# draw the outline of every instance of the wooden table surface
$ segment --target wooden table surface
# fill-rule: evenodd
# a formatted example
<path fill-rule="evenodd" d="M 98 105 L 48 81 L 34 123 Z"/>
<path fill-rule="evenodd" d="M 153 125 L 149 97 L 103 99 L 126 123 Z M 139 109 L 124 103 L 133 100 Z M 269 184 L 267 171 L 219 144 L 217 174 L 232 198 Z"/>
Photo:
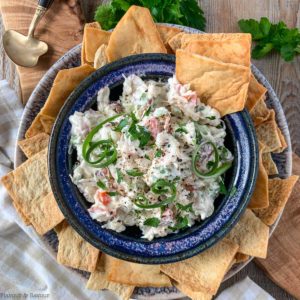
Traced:
<path fill-rule="evenodd" d="M 271 21 L 276 22 L 282 20 L 289 26 L 300 28 L 300 0 L 198 0 L 199 4 L 203 8 L 207 21 L 206 32 L 239 32 L 237 21 L 242 18 L 252 18 L 257 19 L 263 16 L 267 16 Z M 286 63 L 277 54 L 273 54 L 268 57 L 258 61 L 252 61 L 264 74 L 271 84 L 279 97 L 286 115 L 288 122 L 292 140 L 293 151 L 300 155 L 300 70 L 300 55 L 291 63 Z M 235 276 L 223 284 L 220 291 L 247 276 L 248 276 L 269 293 L 276 299 L 294 299 L 283 290 L 277 286 L 256 266 L 254 262 L 252 262 Z M 18 78 L 16 70 L 14 66 L 5 55 L 2 46 L 2 35 L 3 29 L 2 20 L 0 20 L 0 79 L 6 78 L 20 96 L 20 90 Z M 60 0 L 63 2 L 68 2 L 71 0 Z"/>

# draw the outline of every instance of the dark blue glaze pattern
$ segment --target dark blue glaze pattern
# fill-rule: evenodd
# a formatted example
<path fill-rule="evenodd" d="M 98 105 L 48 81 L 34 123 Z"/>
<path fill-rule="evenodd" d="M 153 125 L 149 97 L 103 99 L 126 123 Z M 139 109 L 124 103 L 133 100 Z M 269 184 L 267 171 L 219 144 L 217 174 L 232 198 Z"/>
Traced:
<path fill-rule="evenodd" d="M 256 177 L 257 165 L 257 146 L 253 126 L 246 111 L 226 116 L 225 120 L 234 144 L 235 159 L 233 176 L 229 190 L 234 186 L 237 192 L 224 198 L 220 207 L 213 215 L 200 225 L 194 226 L 184 234 L 178 234 L 156 239 L 150 242 L 142 239 L 136 239 L 102 228 L 100 223 L 96 222 L 91 218 L 86 209 L 78 200 L 76 189 L 69 176 L 68 153 L 71 128 L 69 117 L 77 111 L 84 111 L 95 103 L 98 91 L 105 86 L 113 86 L 117 83 L 123 81 L 123 76 L 134 74 L 141 76 L 172 77 L 175 70 L 175 61 L 173 56 L 158 54 L 145 54 L 141 55 L 131 56 L 107 65 L 94 73 L 82 82 L 78 88 L 73 92 L 59 114 L 52 133 L 49 151 L 50 180 L 53 191 L 62 211 L 70 224 L 87 240 L 96 247 L 113 256 L 127 260 L 142 263 L 167 263 L 185 259 L 205 250 L 224 236 L 237 220 L 248 203 Z"/>

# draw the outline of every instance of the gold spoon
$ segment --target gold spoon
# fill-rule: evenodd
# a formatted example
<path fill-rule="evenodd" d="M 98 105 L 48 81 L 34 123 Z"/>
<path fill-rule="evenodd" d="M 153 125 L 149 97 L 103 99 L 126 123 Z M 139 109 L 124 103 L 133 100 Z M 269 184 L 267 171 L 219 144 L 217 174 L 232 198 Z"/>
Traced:
<path fill-rule="evenodd" d="M 39 0 L 37 7 L 29 28 L 27 36 L 13 30 L 8 30 L 4 33 L 3 40 L 3 45 L 6 53 L 13 62 L 18 65 L 26 67 L 34 67 L 37 63 L 40 56 L 44 54 L 48 51 L 48 46 L 46 43 L 34 38 L 34 32 L 39 22 L 44 15 L 47 10 L 50 6 L 54 0 Z"/>

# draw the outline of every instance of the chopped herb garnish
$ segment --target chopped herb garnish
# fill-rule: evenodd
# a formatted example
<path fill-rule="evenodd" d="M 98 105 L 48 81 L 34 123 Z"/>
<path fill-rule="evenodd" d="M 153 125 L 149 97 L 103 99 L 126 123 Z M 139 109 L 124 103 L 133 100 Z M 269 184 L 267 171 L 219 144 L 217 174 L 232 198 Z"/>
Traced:
<path fill-rule="evenodd" d="M 109 197 L 110 196 L 115 196 L 120 194 L 117 192 L 108 192 Z"/>
<path fill-rule="evenodd" d="M 183 205 L 179 203 L 176 203 L 176 207 L 181 210 L 183 211 L 192 212 L 193 212 L 192 206 L 193 204 L 194 203 L 190 203 L 186 205 Z"/>
<path fill-rule="evenodd" d="M 158 227 L 160 223 L 160 220 L 158 218 L 154 217 L 153 218 L 149 218 L 145 220 L 143 224 L 147 226 L 154 227 Z"/>
<path fill-rule="evenodd" d="M 144 112 L 144 116 L 149 116 L 151 112 L 152 108 L 152 106 L 149 106 L 145 113 Z"/>
<path fill-rule="evenodd" d="M 126 170 L 126 172 L 129 176 L 138 177 L 143 175 L 144 173 L 139 170 L 136 168 L 130 170 Z"/>
<path fill-rule="evenodd" d="M 134 140 L 139 140 L 140 143 L 139 144 L 140 147 L 144 147 L 148 143 L 151 138 L 151 135 L 149 131 L 144 127 L 140 125 L 138 125 L 134 122 L 132 122 L 132 123 L 129 129 L 128 128 L 128 132 L 131 136 L 131 139 Z"/>
<path fill-rule="evenodd" d="M 100 180 L 97 181 L 97 186 L 102 189 L 105 190 L 106 190 L 106 185 Z"/>
<path fill-rule="evenodd" d="M 183 127 L 180 127 L 176 129 L 175 132 L 178 133 L 186 133 L 187 134 L 188 133 L 187 129 Z"/>
<path fill-rule="evenodd" d="M 220 187 L 219 192 L 221 195 L 228 195 L 228 191 L 225 185 L 223 180 L 221 179 L 220 183 Z"/>
<path fill-rule="evenodd" d="M 151 160 L 150 157 L 146 154 L 145 153 L 144 158 L 146 158 L 147 160 Z"/>
<path fill-rule="evenodd" d="M 213 161 L 208 161 L 207 166 L 206 165 L 207 169 L 211 169 L 214 165 L 215 162 Z"/>
<path fill-rule="evenodd" d="M 121 132 L 123 128 L 127 126 L 129 123 L 129 122 L 128 118 L 123 118 L 125 119 L 122 119 L 119 123 L 114 129 L 114 131 L 119 132 Z"/>
<path fill-rule="evenodd" d="M 188 220 L 186 216 L 185 217 L 179 216 L 177 218 L 177 222 L 175 226 L 173 227 L 168 227 L 173 231 L 175 231 L 183 229 L 187 227 L 188 227 Z"/>
<path fill-rule="evenodd" d="M 209 117 L 205 117 L 210 120 L 215 120 L 217 118 L 214 116 L 207 116 Z"/>
<path fill-rule="evenodd" d="M 123 176 L 121 171 L 118 167 L 116 170 L 117 174 L 117 183 L 119 183 L 123 180 Z"/>
<path fill-rule="evenodd" d="M 157 149 L 156 154 L 155 152 L 155 157 L 161 157 L 163 152 L 162 151 L 161 149 Z"/>

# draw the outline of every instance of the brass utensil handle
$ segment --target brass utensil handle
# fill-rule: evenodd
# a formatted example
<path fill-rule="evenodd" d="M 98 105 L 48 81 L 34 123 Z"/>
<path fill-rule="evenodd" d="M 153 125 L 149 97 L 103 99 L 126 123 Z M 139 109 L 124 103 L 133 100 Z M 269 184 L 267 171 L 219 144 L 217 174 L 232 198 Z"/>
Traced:
<path fill-rule="evenodd" d="M 47 9 L 50 7 L 53 2 L 53 0 L 39 0 L 38 5 Z"/>
<path fill-rule="evenodd" d="M 29 37 L 33 37 L 34 36 L 34 32 L 39 22 L 44 15 L 45 13 L 50 7 L 53 2 L 53 0 L 39 0 L 38 3 L 35 13 L 32 20 L 28 31 L 28 35 Z"/>

